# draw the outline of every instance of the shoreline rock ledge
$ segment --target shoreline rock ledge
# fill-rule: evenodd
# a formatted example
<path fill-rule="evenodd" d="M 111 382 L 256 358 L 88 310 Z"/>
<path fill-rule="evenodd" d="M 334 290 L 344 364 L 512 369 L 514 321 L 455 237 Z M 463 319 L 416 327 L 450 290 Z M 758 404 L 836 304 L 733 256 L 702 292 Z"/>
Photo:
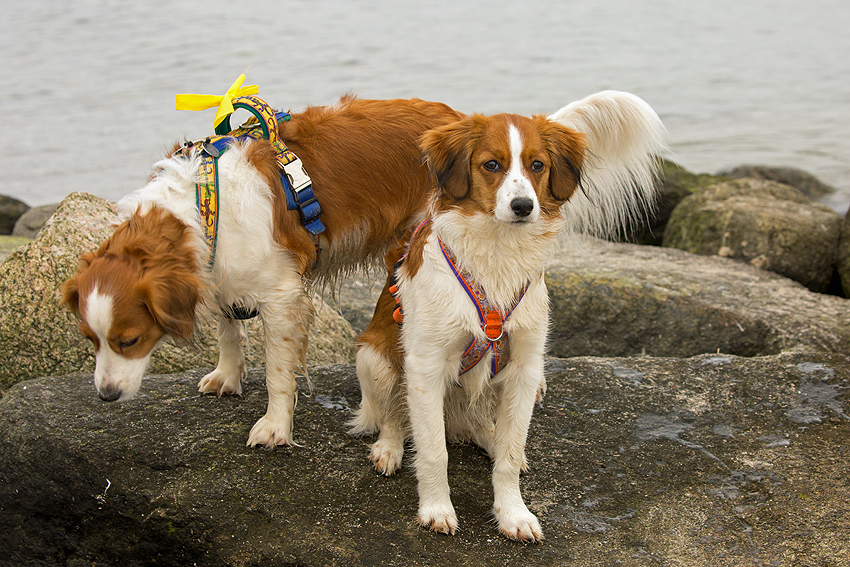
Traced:
<path fill-rule="evenodd" d="M 706 355 L 690 358 L 548 358 L 549 393 L 534 415 L 527 451 L 531 469 L 520 481 L 527 504 L 541 518 L 547 539 L 536 545 L 519 544 L 499 536 L 491 519 L 490 460 L 469 444 L 449 446 L 449 477 L 461 530 L 452 538 L 430 532 L 416 525 L 416 481 L 409 465 L 389 479 L 375 473 L 367 459 L 369 438 L 353 438 L 345 432 L 350 409 L 359 399 L 354 368 L 349 365 L 311 367 L 312 395 L 303 388 L 295 416 L 297 446 L 268 450 L 245 447 L 248 430 L 264 410 L 263 371 L 250 371 L 242 397 L 199 396 L 195 385 L 206 370 L 146 377 L 140 397 L 121 404 L 103 404 L 92 395 L 89 375 L 40 378 L 14 385 L 0 405 L 0 565 L 140 566 L 145 565 L 285 566 L 356 565 L 550 566 L 554 565 L 841 566 L 850 558 L 850 422 L 846 410 L 850 373 L 848 357 L 824 353 L 786 353 L 764 357 Z"/>

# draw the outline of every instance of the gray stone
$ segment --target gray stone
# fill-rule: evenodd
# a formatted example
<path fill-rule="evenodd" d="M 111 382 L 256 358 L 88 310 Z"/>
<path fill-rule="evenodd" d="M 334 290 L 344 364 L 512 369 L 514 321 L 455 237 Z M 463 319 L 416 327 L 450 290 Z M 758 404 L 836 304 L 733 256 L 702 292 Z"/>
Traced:
<path fill-rule="evenodd" d="M 824 292 L 828 290 L 835 268 L 837 247 L 840 233 L 841 217 L 826 206 L 814 202 L 792 187 L 771 181 L 741 179 L 717 184 L 701 190 L 682 200 L 673 212 L 665 229 L 663 245 L 698 254 L 730 257 L 785 276 L 798 281 L 813 291 Z"/>
<path fill-rule="evenodd" d="M 416 526 L 416 481 L 409 466 L 390 479 L 376 475 L 368 459 L 368 439 L 348 437 L 345 424 L 359 397 L 353 366 L 311 367 L 312 394 L 303 385 L 295 417 L 295 439 L 301 446 L 268 450 L 247 448 L 244 443 L 250 424 L 265 411 L 262 371 L 251 371 L 242 397 L 199 396 L 194 385 L 206 370 L 146 378 L 141 397 L 117 405 L 99 402 L 85 376 L 54 377 L 19 383 L 0 402 L 0 565 L 187 566 L 454 565 L 458 566 L 655 565 L 731 567 L 766 565 L 845 566 L 850 538 L 850 422 L 847 404 L 850 364 L 846 356 L 817 353 L 790 353 L 752 359 L 719 354 L 688 358 L 549 359 L 546 366 L 549 393 L 535 410 L 526 450 L 531 469 L 520 480 L 525 501 L 540 518 L 547 538 L 538 545 L 517 544 L 500 537 L 491 518 L 491 466 L 484 453 L 469 445 L 449 446 L 449 479 L 461 526 L 455 537 L 435 534 Z"/>
<path fill-rule="evenodd" d="M 0 358 L 6 362 L 0 366 L 0 391 L 20 380 L 42 376 L 94 370 L 94 359 L 91 345 L 77 331 L 77 322 L 69 310 L 60 306 L 61 295 L 60 286 L 75 270 L 81 253 L 95 248 L 110 235 L 117 218 L 113 203 L 84 193 L 68 195 L 35 240 L 15 251 L 0 267 L 0 306 Z M 345 363 L 354 361 L 353 332 L 348 324 L 335 310 L 316 299 L 317 315 L 308 350 L 309 364 Z M 216 365 L 218 354 L 215 327 L 213 321 L 204 321 L 197 331 L 190 347 L 180 347 L 167 342 L 153 355 L 150 371 L 158 374 Z M 263 336 L 261 326 L 256 319 L 248 323 L 247 363 L 252 366 L 262 365 L 264 360 Z"/>
<path fill-rule="evenodd" d="M 18 199 L 0 194 L 0 235 L 9 235 L 11 234 L 16 222 L 30 207 Z"/>
<path fill-rule="evenodd" d="M 807 172 L 794 167 L 778 167 L 754 165 L 740 165 L 730 170 L 722 171 L 717 175 L 735 178 L 749 178 L 774 181 L 794 187 L 810 198 L 822 197 L 836 192 L 834 188 L 822 182 L 814 176 Z"/>
<path fill-rule="evenodd" d="M 28 238 L 34 238 L 56 210 L 59 204 L 52 204 L 33 207 L 26 211 L 16 222 L 11 235 Z"/>
<path fill-rule="evenodd" d="M 696 255 L 673 249 L 589 240 L 572 247 L 567 241 L 547 269 L 546 279 L 550 295 L 552 319 L 548 353 L 554 356 L 637 356 L 641 355 L 686 357 L 705 353 L 720 352 L 745 356 L 770 355 L 786 350 L 801 350 L 850 353 L 850 302 L 842 298 L 814 293 L 792 280 L 730 259 Z"/>

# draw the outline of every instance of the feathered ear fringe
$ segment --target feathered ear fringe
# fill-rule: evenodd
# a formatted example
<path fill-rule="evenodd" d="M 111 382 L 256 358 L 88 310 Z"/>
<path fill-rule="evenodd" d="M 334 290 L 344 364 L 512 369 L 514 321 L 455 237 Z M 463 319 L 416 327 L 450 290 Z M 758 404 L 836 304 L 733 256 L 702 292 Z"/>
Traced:
<path fill-rule="evenodd" d="M 661 157 L 669 151 L 665 142 L 666 130 L 657 114 L 645 101 L 630 93 L 615 91 L 603 91 L 567 105 L 548 118 L 587 135 L 588 150 L 582 170 L 582 188 L 562 207 L 569 231 L 605 238 L 626 237 L 630 231 L 653 214 L 657 200 L 657 178 Z"/>
<path fill-rule="evenodd" d="M 450 197 L 452 201 L 460 201 L 468 195 L 471 182 L 469 161 L 475 141 L 480 135 L 482 116 L 472 115 L 455 122 L 425 132 L 420 139 L 420 147 L 428 164 L 435 182 L 442 195 Z"/>

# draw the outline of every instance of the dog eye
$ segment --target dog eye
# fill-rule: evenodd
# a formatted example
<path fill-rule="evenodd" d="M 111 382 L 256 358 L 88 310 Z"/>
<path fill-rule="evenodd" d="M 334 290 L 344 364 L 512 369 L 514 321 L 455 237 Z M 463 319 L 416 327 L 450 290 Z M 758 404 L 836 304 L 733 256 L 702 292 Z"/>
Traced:
<path fill-rule="evenodd" d="M 120 341 L 119 344 L 119 348 L 123 349 L 132 347 L 134 345 L 138 342 L 139 338 L 135 337 L 130 339 Z"/>
<path fill-rule="evenodd" d="M 538 160 L 536 160 L 532 162 L 531 166 L 531 170 L 532 172 L 537 173 L 541 172 L 544 168 L 544 163 Z"/>
<path fill-rule="evenodd" d="M 483 167 L 489 171 L 493 172 L 497 172 L 501 170 L 501 167 L 499 163 L 495 160 L 489 160 L 483 164 Z"/>

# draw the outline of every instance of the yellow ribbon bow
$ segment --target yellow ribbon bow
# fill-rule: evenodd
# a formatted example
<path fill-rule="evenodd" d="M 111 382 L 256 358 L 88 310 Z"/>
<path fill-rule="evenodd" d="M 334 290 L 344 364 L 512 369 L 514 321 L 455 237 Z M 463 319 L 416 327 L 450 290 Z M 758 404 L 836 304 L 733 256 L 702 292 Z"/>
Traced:
<path fill-rule="evenodd" d="M 223 96 L 211 95 L 185 94 L 178 94 L 176 97 L 176 110 L 189 110 L 198 111 L 218 106 L 214 121 L 214 127 L 216 127 L 228 116 L 234 112 L 232 103 L 233 99 L 243 96 L 258 94 L 258 86 L 254 85 L 243 87 L 241 86 L 245 79 L 245 75 L 241 74 Z"/>

